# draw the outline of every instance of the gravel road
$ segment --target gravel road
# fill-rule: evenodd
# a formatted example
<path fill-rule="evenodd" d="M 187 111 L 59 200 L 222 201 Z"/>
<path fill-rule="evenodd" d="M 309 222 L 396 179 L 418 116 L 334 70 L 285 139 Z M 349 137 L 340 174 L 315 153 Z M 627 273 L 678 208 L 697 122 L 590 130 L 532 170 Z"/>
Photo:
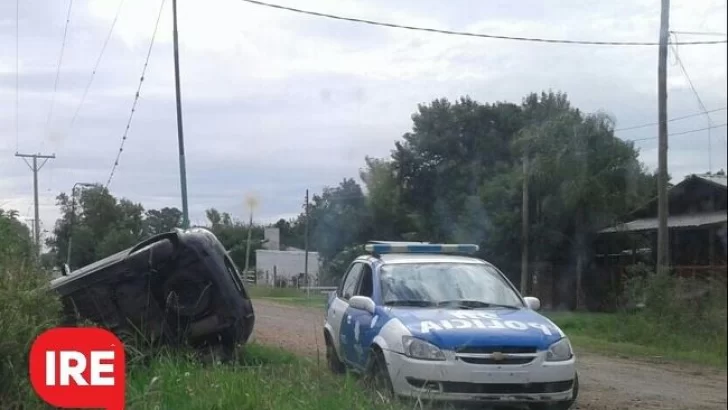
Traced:
<path fill-rule="evenodd" d="M 602 410 L 658 410 L 691 410 L 726 409 L 727 401 L 726 386 L 727 382 L 726 373 L 711 369 L 671 364 L 659 364 L 643 361 L 609 357 L 583 352 L 577 352 L 581 386 L 577 409 Z M 262 344 L 278 346 L 303 355 L 313 356 L 320 355 L 321 360 L 325 361 L 325 351 L 322 330 L 324 315 L 323 309 L 288 306 L 265 300 L 255 300 L 256 322 L 253 339 Z"/>

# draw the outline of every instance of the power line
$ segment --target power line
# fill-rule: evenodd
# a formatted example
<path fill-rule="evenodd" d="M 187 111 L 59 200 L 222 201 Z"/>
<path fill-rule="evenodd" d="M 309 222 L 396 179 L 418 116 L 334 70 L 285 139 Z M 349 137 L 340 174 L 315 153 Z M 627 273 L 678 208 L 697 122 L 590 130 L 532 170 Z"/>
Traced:
<path fill-rule="evenodd" d="M 105 188 L 108 188 L 114 175 L 119 162 L 128 133 L 136 108 L 137 103 L 139 99 L 141 89 L 155 40 L 158 28 L 165 2 L 165 0 L 162 0 L 150 42 L 142 72 L 134 99 L 129 117 L 124 131 L 121 140 L 120 146 L 113 165 L 108 179 Z"/>
<path fill-rule="evenodd" d="M 706 116 L 709 128 L 708 129 L 708 152 L 709 172 L 712 172 L 712 137 L 710 132 L 710 128 L 713 124 L 707 109 L 704 104 L 691 79 L 684 65 L 682 60 L 679 55 L 677 46 L 673 46 L 673 50 L 676 60 L 690 87 L 697 100 L 699 107 L 703 112 Z M 677 34 L 673 33 L 676 39 L 677 41 Z"/>
<path fill-rule="evenodd" d="M 707 127 L 680 132 L 674 133 L 669 134 L 670 137 L 675 136 L 698 132 L 707 130 L 720 128 L 725 127 L 728 123 L 719 124 Z M 657 137 L 647 137 L 645 138 L 636 139 L 628 140 L 624 141 L 635 142 L 644 141 L 657 139 Z"/>
<path fill-rule="evenodd" d="M 691 35 L 704 36 L 711 36 L 724 37 L 728 37 L 728 33 L 710 32 L 705 32 L 683 31 L 674 31 L 674 30 L 670 33 L 679 34 Z"/>
<path fill-rule="evenodd" d="M 680 120 L 694 117 L 704 115 L 708 113 L 716 112 L 726 110 L 728 107 L 720 108 L 692 114 L 682 116 L 669 119 L 667 122 L 672 122 Z M 659 122 L 648 123 L 627 127 L 616 129 L 613 131 L 617 132 L 630 130 L 648 127 L 652 126 L 659 125 Z"/>
<path fill-rule="evenodd" d="M 84 103 L 97 71 L 107 46 L 109 42 L 116 24 L 123 4 L 125 0 L 120 0 L 116 10 L 116 12 L 109 31 L 106 37 L 99 55 L 97 59 L 88 82 L 78 106 L 70 122 L 69 131 L 73 128 L 76 119 Z"/>
<path fill-rule="evenodd" d="M 16 10 L 15 41 L 15 49 L 16 53 L 15 70 L 15 125 L 16 147 L 16 153 L 19 148 L 19 0 L 16 0 Z"/>
<path fill-rule="evenodd" d="M 530 42 L 562 44 L 594 45 L 609 46 L 656 46 L 660 43 L 650 42 L 636 42 L 602 41 L 572 40 L 531 37 L 508 36 L 477 33 L 411 26 L 343 16 L 300 9 L 256 0 L 240 0 L 246 3 L 313 16 L 364 24 L 386 27 L 450 35 L 485 38 L 517 41 Z M 716 44 L 728 43 L 728 40 L 708 40 L 706 41 L 694 41 L 679 43 L 681 45 Z"/>
<path fill-rule="evenodd" d="M 68 27 L 70 22 L 70 18 L 73 2 L 73 0 L 69 0 L 69 4 L 66 19 L 61 49 L 57 66 L 56 74 L 54 84 L 54 88 L 52 96 L 51 106 L 49 112 L 46 125 L 46 132 L 50 131 L 49 130 L 50 123 L 53 113 L 57 89 L 60 73 L 65 47 L 67 37 Z"/>

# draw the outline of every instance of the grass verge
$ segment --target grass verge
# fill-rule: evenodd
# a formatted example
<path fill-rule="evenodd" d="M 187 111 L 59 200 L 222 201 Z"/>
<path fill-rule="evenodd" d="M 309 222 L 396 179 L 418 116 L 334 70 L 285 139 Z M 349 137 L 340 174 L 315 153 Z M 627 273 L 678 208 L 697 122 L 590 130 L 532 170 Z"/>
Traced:
<path fill-rule="evenodd" d="M 334 376 L 324 367 L 305 359 L 300 359 L 285 351 L 253 343 L 246 347 L 245 352 L 240 361 L 233 365 L 216 365 L 200 366 L 199 362 L 183 356 L 161 356 L 151 366 L 131 368 L 128 377 L 127 408 L 132 409 L 234 409 L 317 410 L 340 408 L 355 409 L 376 409 L 399 410 L 405 408 L 397 403 L 385 403 L 362 387 L 361 382 L 352 377 Z"/>
<path fill-rule="evenodd" d="M 570 337 L 576 349 L 580 349 L 608 354 L 632 357 L 641 357 L 658 361 L 673 361 L 686 362 L 726 368 L 726 335 L 716 328 L 714 335 L 698 335 L 680 328 L 669 322 L 655 320 L 646 315 L 635 313 L 600 314 L 600 313 L 555 312 L 545 314 L 552 320 Z"/>
<path fill-rule="evenodd" d="M 264 286 L 252 286 L 248 285 L 246 288 L 253 299 L 260 299 L 269 300 L 288 305 L 310 307 L 324 309 L 327 299 L 326 295 L 318 291 L 312 292 L 308 295 L 302 290 L 294 288 L 276 288 Z"/>

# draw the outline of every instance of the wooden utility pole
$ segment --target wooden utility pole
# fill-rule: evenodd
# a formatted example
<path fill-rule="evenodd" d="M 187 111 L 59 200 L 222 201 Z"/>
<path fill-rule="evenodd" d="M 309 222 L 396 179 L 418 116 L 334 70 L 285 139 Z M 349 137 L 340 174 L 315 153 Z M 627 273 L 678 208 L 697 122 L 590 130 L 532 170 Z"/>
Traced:
<path fill-rule="evenodd" d="M 310 282 L 308 274 L 308 267 L 309 245 L 309 191 L 307 188 L 305 195 L 305 226 L 304 245 L 305 251 L 304 270 L 304 274 L 306 279 L 307 289 L 307 297 L 310 296 Z"/>
<path fill-rule="evenodd" d="M 667 161 L 668 142 L 667 117 L 667 62 L 669 31 L 669 0 L 662 0 L 658 60 L 658 138 L 659 142 L 658 157 L 658 225 L 657 248 L 657 273 L 663 273 L 669 266 L 669 234 L 667 222 L 669 213 L 668 206 L 667 186 L 668 182 Z"/>
<path fill-rule="evenodd" d="M 182 223 L 184 229 L 189 228 L 189 216 L 187 194 L 186 165 L 182 116 L 179 65 L 178 36 L 177 23 L 177 0 L 172 0 L 173 10 L 173 41 L 174 61 L 175 77 L 176 99 L 176 108 L 178 132 L 178 141 L 179 161 L 182 207 L 183 218 Z"/>
<path fill-rule="evenodd" d="M 50 159 L 55 159 L 55 155 L 29 154 L 21 154 L 16 152 L 15 156 L 23 158 L 26 163 L 33 173 L 34 197 L 34 239 L 36 247 L 36 255 L 39 256 L 41 252 L 40 237 L 39 203 L 38 202 L 38 177 L 37 175 L 40 170 L 46 163 Z M 42 163 L 38 166 L 38 158 L 44 159 Z M 26 158 L 32 158 L 32 165 L 28 162 Z"/>
<path fill-rule="evenodd" d="M 528 270 L 529 254 L 529 226 L 530 222 L 529 211 L 529 155 L 527 150 L 523 157 L 523 176 L 522 199 L 522 244 L 521 267 L 521 279 L 520 288 L 521 294 L 525 296 L 529 290 L 529 274 Z"/>

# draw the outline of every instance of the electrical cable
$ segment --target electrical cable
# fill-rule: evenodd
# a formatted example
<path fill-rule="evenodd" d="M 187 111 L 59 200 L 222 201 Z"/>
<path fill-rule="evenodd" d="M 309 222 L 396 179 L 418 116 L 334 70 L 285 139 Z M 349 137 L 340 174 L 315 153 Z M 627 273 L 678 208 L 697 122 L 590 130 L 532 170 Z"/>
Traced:
<path fill-rule="evenodd" d="M 99 55 L 97 59 L 81 99 L 75 112 L 70 122 L 69 133 L 72 129 L 86 98 L 93 81 L 98 68 L 111 37 L 119 16 L 123 4 L 125 0 L 120 0 L 109 31 L 106 37 Z"/>
<path fill-rule="evenodd" d="M 509 36 L 477 33 L 410 26 L 364 19 L 349 17 L 306 10 L 255 0 L 240 0 L 244 2 L 255 5 L 319 17 L 370 25 L 434 33 L 441 34 L 485 38 L 529 42 L 581 45 L 620 46 L 658 46 L 659 42 L 630 42 L 608 41 L 569 40 L 532 37 Z M 679 43 L 681 45 L 718 44 L 728 43 L 728 40 L 707 40 L 705 41 L 694 41 Z"/>
<path fill-rule="evenodd" d="M 69 0 L 69 3 L 64 30 L 63 38 L 59 57 L 57 67 L 51 103 L 46 125 L 46 132 L 49 132 L 50 123 L 52 118 L 59 79 L 65 47 L 67 38 L 68 28 L 69 27 L 71 11 L 72 11 L 73 0 Z"/>
<path fill-rule="evenodd" d="M 703 112 L 695 113 L 669 119 L 667 122 L 672 122 L 680 120 L 704 115 L 708 113 L 716 112 L 726 110 L 728 107 L 721 108 L 710 110 Z M 659 122 L 651 122 L 653 123 L 648 123 L 616 129 L 613 131 L 617 132 L 630 130 L 642 128 L 659 125 Z"/>
<path fill-rule="evenodd" d="M 144 80 L 144 76 L 146 72 L 153 47 L 158 29 L 159 24 L 164 6 L 166 0 L 161 0 L 159 12 L 155 24 L 142 72 L 134 99 L 129 117 L 121 139 L 120 146 L 113 165 L 110 172 L 105 188 L 108 188 L 115 174 L 115 172 L 118 166 L 120 157 L 123 151 L 124 146 L 136 108 L 139 98 L 142 85 Z"/>
<path fill-rule="evenodd" d="M 713 125 L 712 119 L 711 119 L 707 109 L 704 104 L 691 79 L 679 55 L 677 46 L 673 45 L 672 48 L 676 61 L 680 68 L 697 100 L 699 107 L 703 112 L 707 119 L 708 125 L 708 154 L 709 172 L 712 172 L 712 136 L 710 130 Z M 673 32 L 672 35 L 674 35 L 677 41 L 677 35 Z"/>
<path fill-rule="evenodd" d="M 20 1 L 16 0 L 16 10 L 15 41 L 15 48 L 16 53 L 15 58 L 15 125 L 16 147 L 16 154 L 19 149 L 19 5 Z"/>
<path fill-rule="evenodd" d="M 728 123 L 722 123 L 724 124 L 713 125 L 713 126 L 697 129 L 690 130 L 679 132 L 668 134 L 668 137 L 677 136 L 692 133 L 703 131 L 711 129 L 715 129 L 725 127 Z M 652 140 L 656 139 L 659 137 L 649 137 L 645 138 L 636 139 L 628 140 L 624 141 L 635 142 L 641 141 Z"/>

